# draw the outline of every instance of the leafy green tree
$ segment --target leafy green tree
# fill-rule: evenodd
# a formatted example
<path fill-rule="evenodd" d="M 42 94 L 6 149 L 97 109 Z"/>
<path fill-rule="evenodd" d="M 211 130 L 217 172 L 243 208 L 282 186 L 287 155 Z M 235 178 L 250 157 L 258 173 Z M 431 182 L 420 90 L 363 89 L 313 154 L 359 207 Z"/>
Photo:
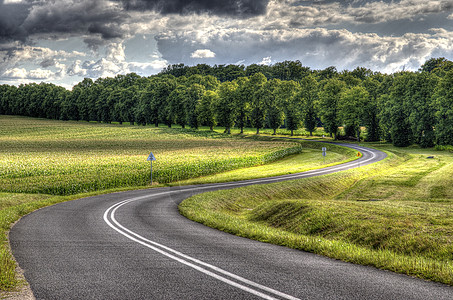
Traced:
<path fill-rule="evenodd" d="M 216 126 L 216 105 L 219 100 L 219 97 L 216 91 L 207 90 L 204 93 L 199 103 L 197 108 L 198 114 L 197 113 L 198 119 L 200 124 L 204 125 L 209 126 L 210 130 L 213 131 L 213 127 Z"/>
<path fill-rule="evenodd" d="M 279 62 L 271 66 L 272 73 L 272 77 L 275 78 L 286 81 L 292 80 L 297 81 L 310 74 L 310 70 L 308 67 L 304 67 L 300 61 L 296 60 L 297 61 L 287 61 Z"/>
<path fill-rule="evenodd" d="M 9 90 L 9 86 L 5 84 L 1 85 L 0 86 L 0 115 L 4 115 L 9 114 L 10 109 L 9 108 L 9 99 L 8 94 Z"/>
<path fill-rule="evenodd" d="M 379 122 L 378 114 L 379 116 L 378 101 L 379 96 L 378 92 L 381 83 L 377 80 L 371 77 L 367 77 L 362 83 L 362 86 L 365 88 L 369 95 L 369 101 L 365 105 L 363 111 L 362 120 L 363 124 L 366 128 L 367 133 L 365 139 L 367 141 L 380 141 Z"/>
<path fill-rule="evenodd" d="M 97 100 L 98 100 L 104 88 L 103 84 L 99 83 L 101 82 L 97 80 L 96 81 L 90 88 L 88 98 L 87 100 L 89 103 L 90 110 L 89 119 L 95 121 L 100 122 L 100 113 L 98 110 Z"/>
<path fill-rule="evenodd" d="M 112 107 L 111 111 L 112 117 L 112 121 L 116 121 L 120 124 L 124 123 L 123 122 L 122 113 L 123 108 L 122 101 L 122 96 L 123 92 L 125 89 L 121 87 L 116 87 L 109 95 L 108 99 L 108 103 L 113 106 Z"/>
<path fill-rule="evenodd" d="M 135 124 L 136 112 L 140 93 L 137 85 L 130 85 L 126 88 L 122 87 L 117 87 L 110 95 L 111 98 L 110 103 L 114 104 L 113 118 L 121 124 L 124 122 L 129 122 L 131 126 Z"/>
<path fill-rule="evenodd" d="M 439 57 L 441 58 L 431 58 L 424 63 L 420 68 L 419 70 L 422 72 L 433 73 L 438 75 L 439 76 L 443 76 L 447 72 L 451 70 L 453 70 L 453 62 L 448 60 L 444 57 Z"/>
<path fill-rule="evenodd" d="M 282 104 L 284 110 L 285 118 L 286 128 L 291 131 L 291 136 L 294 136 L 294 131 L 298 129 L 301 123 L 301 108 L 302 102 L 300 97 L 296 97 L 300 87 L 298 83 L 294 81 L 282 81 L 278 88 L 276 92 L 277 101 Z"/>
<path fill-rule="evenodd" d="M 409 120 L 410 108 L 409 110 L 410 102 L 409 94 L 408 90 L 412 80 L 413 80 L 414 74 L 409 72 L 401 72 L 396 76 L 392 86 L 390 89 L 390 100 L 387 104 L 390 111 L 390 120 L 391 126 L 390 131 L 393 145 L 400 147 L 405 147 L 412 144 L 412 132 Z"/>
<path fill-rule="evenodd" d="M 249 77 L 257 73 L 261 73 L 266 76 L 267 79 L 271 79 L 272 77 L 272 67 L 267 65 L 263 65 L 254 64 L 247 66 L 245 72 L 247 77 Z"/>
<path fill-rule="evenodd" d="M 250 115 L 251 107 L 250 103 L 252 98 L 253 92 L 252 88 L 249 82 L 249 78 L 245 77 L 240 77 L 235 81 L 237 85 L 235 96 L 235 100 L 237 107 L 236 106 L 237 113 L 236 126 L 240 128 L 240 133 L 243 134 L 243 130 L 247 123 L 247 121 Z"/>
<path fill-rule="evenodd" d="M 311 136 L 313 136 L 313 132 L 316 130 L 317 124 L 317 115 L 318 93 L 318 84 L 315 78 L 311 74 L 302 79 L 300 84 L 301 86 L 299 96 L 302 100 L 302 117 L 304 126 Z"/>
<path fill-rule="evenodd" d="M 107 123 L 111 123 L 113 119 L 113 106 L 111 102 L 112 98 L 110 95 L 113 91 L 112 87 L 108 87 L 103 89 L 99 96 L 99 97 L 96 102 L 96 109 L 98 113 L 98 120 Z"/>
<path fill-rule="evenodd" d="M 61 104 L 61 114 L 60 119 L 65 121 L 68 120 L 76 120 L 78 121 L 80 119 L 79 114 L 77 102 L 78 97 L 81 92 L 81 88 L 75 87 L 74 87 L 72 91 L 70 93 Z"/>
<path fill-rule="evenodd" d="M 15 114 L 15 110 L 14 108 L 19 97 L 18 98 L 18 94 L 19 92 L 17 86 L 2 85 L 3 88 L 0 97 L 0 105 L 2 106 L 2 110 L 3 110 L 1 114 L 6 114 L 8 115 Z"/>
<path fill-rule="evenodd" d="M 134 114 L 135 120 L 139 125 L 146 126 L 146 124 L 151 124 L 154 122 L 151 118 L 151 106 L 150 102 L 151 100 L 149 91 L 143 91 L 140 95 L 135 110 Z"/>
<path fill-rule="evenodd" d="M 158 124 L 158 119 L 169 127 L 171 127 L 172 122 L 171 117 L 170 102 L 169 104 L 168 98 L 170 94 L 176 87 L 176 81 L 174 77 L 161 77 L 157 82 L 154 87 L 153 93 L 154 92 L 151 103 L 151 112 L 157 112 L 157 120 L 155 113 L 152 114 L 152 118 L 154 118 L 156 124 Z"/>
<path fill-rule="evenodd" d="M 415 143 L 421 146 L 422 148 L 433 147 L 435 140 L 434 128 L 435 124 L 435 110 L 432 104 L 434 90 L 438 83 L 438 77 L 431 73 L 423 72 L 415 74 L 407 89 L 410 103 L 409 108 L 410 112 L 409 117 L 409 121 L 411 125 L 412 132 Z"/>
<path fill-rule="evenodd" d="M 88 78 L 84 78 L 81 82 L 74 86 L 72 92 L 74 96 L 72 101 L 76 102 L 78 113 L 78 119 L 86 121 L 90 121 L 90 117 L 95 107 L 91 107 L 89 100 L 89 96 L 90 90 L 93 84 L 92 80 Z"/>
<path fill-rule="evenodd" d="M 333 134 L 335 141 L 337 138 L 338 127 L 340 126 L 339 106 L 340 98 L 342 92 L 345 88 L 345 83 L 339 80 L 334 78 L 327 81 L 323 87 L 318 94 L 319 98 L 319 110 L 324 127 L 324 130 L 332 136 Z"/>
<path fill-rule="evenodd" d="M 378 113 L 379 127 L 379 131 L 381 135 L 382 138 L 388 142 L 392 142 L 391 127 L 392 127 L 391 118 L 392 108 L 390 104 L 391 103 L 391 99 L 389 94 L 381 94 L 377 99 Z"/>
<path fill-rule="evenodd" d="M 264 88 L 265 88 L 265 92 L 263 96 L 265 108 L 265 114 L 268 126 L 273 130 L 273 135 L 276 135 L 276 130 L 281 127 L 282 123 L 283 123 L 284 117 L 282 106 L 277 97 L 277 92 L 281 83 L 280 79 L 273 79 L 268 81 Z"/>
<path fill-rule="evenodd" d="M 445 75 L 440 81 L 435 91 L 433 98 L 434 99 L 433 104 L 436 111 L 435 115 L 436 119 L 435 134 L 436 140 L 438 145 L 453 145 L 453 70 L 449 70 Z"/>
<path fill-rule="evenodd" d="M 344 125 L 352 129 L 354 134 L 357 138 L 357 141 L 360 141 L 360 135 L 361 131 L 360 126 L 364 114 L 364 110 L 366 106 L 369 101 L 369 94 L 365 88 L 360 86 L 356 86 L 343 91 L 340 96 L 339 109 L 339 115 Z"/>
<path fill-rule="evenodd" d="M 373 71 L 369 69 L 362 67 L 356 67 L 353 71 L 349 72 L 352 76 L 361 80 L 361 81 L 365 80 L 373 75 Z"/>
<path fill-rule="evenodd" d="M 213 68 L 213 75 L 221 82 L 232 81 L 240 77 L 244 77 L 245 75 L 245 68 L 242 64 L 241 66 L 237 65 L 233 65 L 229 64 L 231 65 L 215 65 Z"/>
<path fill-rule="evenodd" d="M 168 98 L 170 110 L 170 115 L 169 119 L 173 122 L 179 125 L 184 129 L 187 122 L 187 92 L 185 86 L 180 85 L 174 90 L 170 94 Z"/>
<path fill-rule="evenodd" d="M 187 77 L 186 85 L 188 86 L 192 86 L 193 84 L 197 84 L 202 86 L 207 90 L 217 90 L 220 83 L 214 76 L 210 75 L 204 76 L 200 75 L 196 74 L 198 75 L 193 75 L 188 78 Z"/>
<path fill-rule="evenodd" d="M 199 125 L 198 116 L 198 112 L 197 108 L 204 94 L 205 90 L 205 86 L 195 83 L 189 86 L 186 90 L 186 102 L 187 120 L 190 127 L 194 129 L 198 129 Z"/>
<path fill-rule="evenodd" d="M 171 127 L 170 111 L 168 98 L 170 94 L 176 87 L 176 80 L 174 76 L 168 75 L 160 75 L 162 76 L 153 77 L 142 91 L 139 102 L 136 109 L 136 118 L 140 124 L 144 125 L 147 124 L 153 124 L 157 127 L 159 126 L 159 122 L 163 122 Z"/>
<path fill-rule="evenodd" d="M 224 132 L 230 134 L 231 132 L 231 128 L 234 124 L 236 118 L 237 112 L 236 95 L 237 83 L 233 82 L 226 81 L 220 85 L 219 92 L 218 91 L 219 96 L 219 100 L 216 107 L 217 113 L 217 119 L 220 124 L 226 128 Z"/>
<path fill-rule="evenodd" d="M 49 119 L 59 119 L 59 118 L 61 114 L 61 107 L 62 103 L 70 93 L 70 92 L 65 89 L 65 88 L 53 85 L 52 85 L 49 91 L 49 92 L 45 97 L 45 117 Z"/>
<path fill-rule="evenodd" d="M 337 67 L 331 66 L 321 70 L 315 70 L 314 69 L 313 74 L 317 80 L 319 82 L 337 77 L 339 74 L 336 68 Z"/>
<path fill-rule="evenodd" d="M 256 73 L 250 77 L 249 84 L 253 92 L 251 101 L 250 106 L 251 110 L 251 114 L 250 116 L 252 125 L 256 130 L 256 134 L 259 134 L 259 130 L 264 127 L 265 123 L 265 100 L 267 92 L 268 92 L 265 87 L 267 79 L 262 73 Z"/>

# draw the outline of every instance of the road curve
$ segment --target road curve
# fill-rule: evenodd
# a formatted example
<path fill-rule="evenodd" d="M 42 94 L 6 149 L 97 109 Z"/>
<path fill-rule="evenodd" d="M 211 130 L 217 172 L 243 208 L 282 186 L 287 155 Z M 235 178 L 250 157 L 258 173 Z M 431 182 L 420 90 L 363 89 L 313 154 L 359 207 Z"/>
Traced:
<path fill-rule="evenodd" d="M 182 200 L 201 192 L 322 175 L 369 164 L 386 158 L 382 151 L 346 144 L 364 154 L 359 160 L 328 168 L 291 175 L 239 182 L 142 190 L 102 195 L 63 203 L 41 209 L 22 218 L 10 231 L 10 242 L 14 256 L 23 270 L 36 299 L 453 299 L 453 288 L 448 286 L 376 269 L 343 262 L 300 251 L 238 237 L 206 227 L 182 217 L 178 212 L 177 206 Z"/>

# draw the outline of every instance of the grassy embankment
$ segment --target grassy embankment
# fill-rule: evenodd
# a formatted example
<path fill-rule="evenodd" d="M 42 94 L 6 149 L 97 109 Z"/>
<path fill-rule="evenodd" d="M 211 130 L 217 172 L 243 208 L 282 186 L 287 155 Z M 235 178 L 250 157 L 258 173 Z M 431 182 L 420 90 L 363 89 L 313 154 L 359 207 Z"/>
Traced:
<path fill-rule="evenodd" d="M 296 170 L 318 167 L 322 164 L 319 147 L 310 142 L 304 143 L 302 153 L 299 143 L 277 140 L 269 138 L 231 137 L 217 133 L 163 128 L 111 125 L 81 122 L 66 122 L 6 116 L 0 116 L 0 291 L 13 289 L 17 286 L 16 265 L 11 256 L 7 240 L 7 234 L 11 225 L 22 216 L 39 208 L 61 202 L 91 195 L 129 189 L 149 187 L 149 163 L 145 159 L 151 150 L 158 159 L 153 164 L 153 180 L 161 185 L 174 181 L 246 167 L 252 167 L 269 163 L 290 155 L 296 162 L 285 160 L 287 165 Z M 340 149 L 338 154 L 333 153 L 325 163 L 333 164 L 351 157 L 351 152 Z M 263 166 L 269 176 L 276 175 L 271 171 L 286 166 L 277 161 L 279 168 Z M 310 164 L 306 161 L 311 159 L 315 159 Z"/>
<path fill-rule="evenodd" d="M 453 285 L 453 153 L 431 149 L 397 148 L 387 145 L 371 145 L 386 151 L 390 154 L 386 160 L 362 168 L 325 176 L 272 184 L 256 186 L 197 195 L 183 202 L 180 206 L 181 213 L 189 218 L 215 228 L 241 236 L 307 251 L 354 263 L 372 266 Z M 435 159 L 428 159 L 432 154 Z"/>

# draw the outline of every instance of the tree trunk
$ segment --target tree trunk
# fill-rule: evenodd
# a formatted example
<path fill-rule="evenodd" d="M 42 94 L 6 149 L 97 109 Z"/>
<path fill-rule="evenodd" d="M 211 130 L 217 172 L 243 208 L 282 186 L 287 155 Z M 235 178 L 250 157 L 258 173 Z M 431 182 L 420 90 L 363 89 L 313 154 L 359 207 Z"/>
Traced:
<path fill-rule="evenodd" d="M 210 126 L 210 131 L 213 131 L 213 126 Z"/>
<path fill-rule="evenodd" d="M 241 129 L 240 134 L 243 134 L 243 127 L 239 128 Z"/>
<path fill-rule="evenodd" d="M 313 136 L 313 133 L 314 132 L 310 131 L 310 136 Z"/>
<path fill-rule="evenodd" d="M 276 135 L 276 128 L 274 128 L 273 131 L 273 135 Z"/>
<path fill-rule="evenodd" d="M 158 121 L 155 122 L 155 127 L 158 127 L 159 125 Z"/>
<path fill-rule="evenodd" d="M 295 135 L 293 133 L 293 129 L 291 129 L 291 136 Z"/>

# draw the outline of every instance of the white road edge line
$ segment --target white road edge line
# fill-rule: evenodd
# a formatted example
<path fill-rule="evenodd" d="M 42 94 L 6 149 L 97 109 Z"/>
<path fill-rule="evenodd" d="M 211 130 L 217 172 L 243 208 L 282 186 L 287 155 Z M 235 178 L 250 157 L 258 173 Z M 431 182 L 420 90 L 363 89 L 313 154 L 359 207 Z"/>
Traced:
<path fill-rule="evenodd" d="M 170 258 L 188 266 L 216 279 L 265 299 L 278 299 L 233 281 L 194 264 L 186 260 L 189 260 L 209 268 L 246 284 L 281 297 L 286 299 L 295 300 L 300 299 L 254 282 L 224 270 L 184 254 L 173 249 L 153 241 L 149 240 L 126 228 L 119 223 L 115 218 L 115 211 L 122 206 L 131 202 L 146 198 L 150 198 L 171 193 L 170 191 L 149 196 L 139 197 L 125 200 L 110 207 L 104 212 L 104 221 L 112 228 L 121 234 L 132 240 L 149 248 Z M 182 257 L 180 258 L 168 252 L 171 252 Z M 109 221 L 109 216 L 114 224 Z M 156 248 L 158 247 L 163 249 Z"/>
<path fill-rule="evenodd" d="M 249 280 L 184 254 L 166 246 L 147 239 L 121 225 L 115 218 L 115 212 L 122 206 L 135 201 L 151 198 L 177 192 L 185 192 L 202 190 L 214 187 L 213 185 L 201 187 L 191 188 L 175 191 L 168 191 L 155 194 L 132 198 L 121 201 L 109 207 L 104 213 L 103 218 L 107 225 L 124 236 L 138 243 L 172 259 L 203 273 L 216 279 L 255 295 L 265 299 L 278 299 L 268 295 L 219 275 L 203 268 L 188 261 L 189 260 L 216 271 L 217 272 L 241 282 L 275 295 L 286 299 L 295 300 L 300 299 L 292 296 L 262 285 Z M 280 176 L 279 178 L 275 178 L 252 180 L 244 182 L 221 184 L 215 185 L 215 187 L 229 187 L 249 185 L 255 183 L 259 183 L 276 181 L 285 178 L 295 179 L 312 175 L 326 173 L 337 170 L 349 165 L 355 164 L 356 160 L 348 163 L 342 164 L 338 167 L 305 172 L 301 174 L 295 175 Z M 371 157 L 360 163 L 365 163 L 375 158 L 376 154 L 363 148 L 357 147 L 362 151 L 371 153 Z M 109 216 L 112 221 L 110 223 Z"/>

